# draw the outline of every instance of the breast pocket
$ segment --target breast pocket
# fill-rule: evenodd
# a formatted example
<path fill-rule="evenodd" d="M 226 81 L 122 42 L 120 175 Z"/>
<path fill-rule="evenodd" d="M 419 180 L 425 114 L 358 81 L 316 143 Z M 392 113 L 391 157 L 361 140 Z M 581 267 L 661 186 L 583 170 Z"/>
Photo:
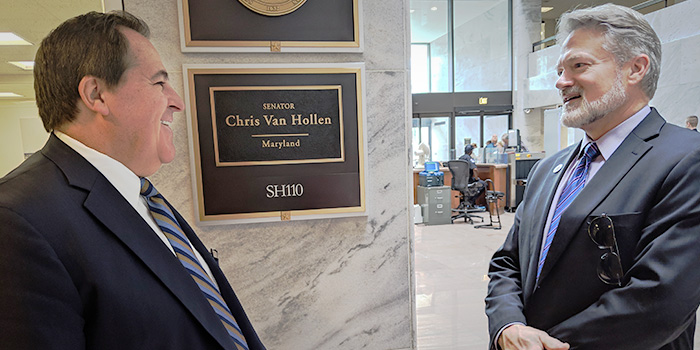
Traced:
<path fill-rule="evenodd" d="M 588 220 L 589 226 L 589 236 L 598 236 L 590 238 L 596 240 L 604 245 L 616 243 L 617 254 L 619 254 L 623 269 L 626 273 L 632 265 L 638 244 L 641 237 L 641 228 L 643 224 L 643 217 L 640 212 L 624 213 L 610 213 L 600 212 L 599 214 L 589 216 Z M 611 221 L 611 229 L 607 229 L 597 233 L 591 227 L 591 223 L 601 225 L 608 221 L 602 220 L 604 214 Z"/>

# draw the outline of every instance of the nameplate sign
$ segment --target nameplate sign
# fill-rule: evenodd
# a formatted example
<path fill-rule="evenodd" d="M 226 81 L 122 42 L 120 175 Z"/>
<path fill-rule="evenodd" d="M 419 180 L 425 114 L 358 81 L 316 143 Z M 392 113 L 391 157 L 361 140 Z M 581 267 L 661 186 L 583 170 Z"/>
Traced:
<path fill-rule="evenodd" d="M 201 224 L 219 224 L 298 220 L 365 215 L 366 142 L 363 112 L 362 63 L 345 63 L 341 64 L 184 65 L 188 126 L 190 132 L 193 187 L 197 222 Z"/>
<path fill-rule="evenodd" d="M 341 162 L 345 161 L 343 129 L 342 85 L 318 85 L 316 86 L 278 86 L 210 87 L 216 166 L 244 166 L 255 165 Z"/>

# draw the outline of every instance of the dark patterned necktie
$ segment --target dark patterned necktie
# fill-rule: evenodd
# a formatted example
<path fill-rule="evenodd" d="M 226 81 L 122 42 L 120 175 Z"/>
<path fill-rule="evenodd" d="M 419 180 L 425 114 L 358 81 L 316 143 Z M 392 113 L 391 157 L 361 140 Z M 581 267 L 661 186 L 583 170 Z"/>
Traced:
<path fill-rule="evenodd" d="M 239 327 L 222 297 L 219 290 L 202 267 L 195 255 L 189 241 L 177 222 L 172 212 L 165 202 L 164 198 L 146 178 L 141 178 L 141 194 L 145 197 L 152 216 L 170 243 L 180 261 L 196 283 L 232 338 L 238 350 L 248 350 L 248 346 Z"/>
<path fill-rule="evenodd" d="M 583 155 L 577 164 L 571 176 L 567 182 L 558 200 L 551 222 L 550 226 L 545 239 L 545 243 L 539 260 L 537 274 L 537 279 L 539 279 L 540 274 L 560 221 L 562 214 L 573 201 L 585 185 L 586 179 L 590 164 L 600 153 L 599 149 L 595 143 L 592 142 L 587 144 L 584 150 Z"/>

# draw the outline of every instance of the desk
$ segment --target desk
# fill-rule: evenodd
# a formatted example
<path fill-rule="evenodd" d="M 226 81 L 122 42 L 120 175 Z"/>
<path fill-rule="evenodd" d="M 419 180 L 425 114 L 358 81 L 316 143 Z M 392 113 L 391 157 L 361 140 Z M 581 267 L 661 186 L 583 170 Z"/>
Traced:
<path fill-rule="evenodd" d="M 477 163 L 477 175 L 483 180 L 490 179 L 492 180 L 496 191 L 506 193 L 507 185 L 507 172 L 508 164 Z M 417 204 L 417 187 L 419 183 L 419 173 L 425 169 L 420 168 L 413 168 L 414 204 Z M 440 171 L 444 172 L 444 186 L 451 186 L 452 182 L 452 176 L 448 167 L 440 167 Z M 452 191 L 451 207 L 456 209 L 459 205 L 459 191 Z M 505 208 L 505 198 L 498 202 L 500 208 Z M 485 203 L 479 203 L 483 205 Z"/>

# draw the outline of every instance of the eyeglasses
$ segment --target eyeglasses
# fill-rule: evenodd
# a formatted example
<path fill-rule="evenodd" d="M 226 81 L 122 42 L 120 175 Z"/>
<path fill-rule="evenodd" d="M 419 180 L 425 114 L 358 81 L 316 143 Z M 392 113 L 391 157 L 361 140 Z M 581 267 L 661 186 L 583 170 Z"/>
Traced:
<path fill-rule="evenodd" d="M 607 284 L 621 286 L 621 282 L 623 274 L 622 266 L 612 220 L 604 213 L 600 216 L 595 218 L 589 222 L 588 232 L 589 236 L 594 243 L 598 245 L 598 248 L 606 250 L 601 256 L 597 269 L 598 276 L 600 280 Z"/>

